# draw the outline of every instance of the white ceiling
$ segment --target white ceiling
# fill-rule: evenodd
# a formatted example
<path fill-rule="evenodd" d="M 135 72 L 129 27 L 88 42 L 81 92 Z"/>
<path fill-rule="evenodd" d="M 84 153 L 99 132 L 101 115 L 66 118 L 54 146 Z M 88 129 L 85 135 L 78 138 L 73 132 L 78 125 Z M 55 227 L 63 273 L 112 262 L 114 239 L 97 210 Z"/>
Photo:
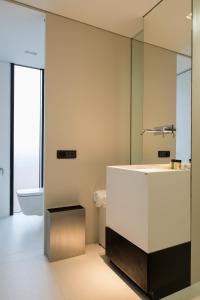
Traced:
<path fill-rule="evenodd" d="M 2 0 L 0 0 L 0 61 L 3 61 L 33 67 L 40 68 L 44 68 L 45 40 L 45 14 L 37 11 L 28 9 L 28 8 L 17 5 L 13 5 L 12 3 Z M 25 52 L 27 51 L 33 53 L 31 54 Z"/>
<path fill-rule="evenodd" d="M 134 37 L 143 27 L 143 22 L 142 18 L 144 14 L 148 12 L 156 4 L 161 1 L 159 0 L 95 0 L 24 0 L 20 1 L 15 1 L 25 4 L 47 11 L 51 12 L 98 27 L 107 30 L 129 37 Z"/>
<path fill-rule="evenodd" d="M 120 34 L 130 37 L 134 36 L 143 29 L 143 20 L 142 16 L 152 8 L 155 4 L 160 2 L 160 0 L 62 0 L 21 0 L 22 3 L 74 19 Z M 0 39 L 1 43 L 0 52 L 0 60 L 12 62 L 29 66 L 44 68 L 44 57 L 45 27 L 44 21 L 45 13 L 34 10 L 18 5 L 14 5 L 8 1 L 4 0 L 0 0 Z M 186 14 L 190 12 L 191 0 L 165 0 L 144 18 L 145 22 L 145 41 L 180 52 L 189 54 L 191 49 L 191 21 L 186 19 Z M 25 54 L 26 50 L 37 53 L 37 55 Z"/>

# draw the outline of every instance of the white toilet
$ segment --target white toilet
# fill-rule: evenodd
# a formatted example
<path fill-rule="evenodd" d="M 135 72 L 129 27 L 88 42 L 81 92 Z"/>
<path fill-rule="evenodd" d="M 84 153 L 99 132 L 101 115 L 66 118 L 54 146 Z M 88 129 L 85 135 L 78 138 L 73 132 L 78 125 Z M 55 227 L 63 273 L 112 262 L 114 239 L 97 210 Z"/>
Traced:
<path fill-rule="evenodd" d="M 17 193 L 18 200 L 23 214 L 26 215 L 35 215 L 42 216 L 43 214 L 43 196 L 44 192 L 43 188 L 36 188 L 34 189 L 28 189 L 18 190 Z"/>

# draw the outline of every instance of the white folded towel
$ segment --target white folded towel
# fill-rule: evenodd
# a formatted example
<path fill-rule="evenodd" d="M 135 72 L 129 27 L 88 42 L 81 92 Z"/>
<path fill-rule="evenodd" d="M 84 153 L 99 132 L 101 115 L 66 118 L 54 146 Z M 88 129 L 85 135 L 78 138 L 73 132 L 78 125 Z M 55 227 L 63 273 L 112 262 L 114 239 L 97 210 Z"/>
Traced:
<path fill-rule="evenodd" d="M 106 190 L 98 190 L 100 191 L 95 191 L 94 194 L 94 200 L 96 207 L 102 207 L 100 206 L 106 207 Z"/>

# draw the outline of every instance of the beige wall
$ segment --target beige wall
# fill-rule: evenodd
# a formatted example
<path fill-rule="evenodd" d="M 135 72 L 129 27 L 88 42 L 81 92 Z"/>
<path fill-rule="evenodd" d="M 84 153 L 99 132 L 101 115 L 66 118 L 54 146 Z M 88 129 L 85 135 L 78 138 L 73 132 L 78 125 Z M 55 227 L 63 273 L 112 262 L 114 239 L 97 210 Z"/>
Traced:
<path fill-rule="evenodd" d="M 138 164 L 142 163 L 143 159 L 143 137 L 141 134 L 143 127 L 143 108 L 144 86 L 144 43 L 140 42 L 136 40 L 132 40 L 132 98 L 131 121 L 131 164 Z"/>
<path fill-rule="evenodd" d="M 192 219 L 191 229 L 192 251 L 192 262 L 191 266 L 192 276 L 192 283 L 200 281 L 200 55 L 199 57 L 200 49 L 200 4 L 199 0 L 193 0 L 193 51 L 192 90 L 192 212 L 191 221 Z"/>
<path fill-rule="evenodd" d="M 97 211 L 93 203 L 93 191 L 105 188 L 106 166 L 114 164 L 128 164 L 130 159 L 130 66 L 131 50 L 130 39 L 126 38 L 70 20 L 47 13 L 46 24 L 46 61 L 45 82 L 46 86 L 45 105 L 45 207 L 52 207 L 69 204 L 75 202 L 80 202 L 86 209 L 86 224 L 87 228 L 86 235 L 88 243 L 95 242 L 97 238 Z M 76 149 L 78 157 L 74 160 L 56 160 L 56 149 Z"/>
<path fill-rule="evenodd" d="M 172 52 L 152 45 L 144 44 L 144 88 L 143 111 L 143 127 L 144 129 L 173 124 L 176 125 L 176 54 Z M 172 158 L 175 158 L 176 152 L 176 138 L 170 135 L 160 136 L 149 133 L 143 134 L 143 163 L 167 163 Z M 158 158 L 158 150 L 169 150 L 171 153 L 171 158 L 162 158 Z"/>

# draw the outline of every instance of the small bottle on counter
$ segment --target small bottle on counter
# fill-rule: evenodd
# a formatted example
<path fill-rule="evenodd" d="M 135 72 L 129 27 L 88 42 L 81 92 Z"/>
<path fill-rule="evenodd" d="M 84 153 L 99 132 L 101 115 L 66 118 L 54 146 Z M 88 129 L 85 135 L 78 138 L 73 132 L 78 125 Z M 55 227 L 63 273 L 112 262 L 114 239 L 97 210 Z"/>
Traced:
<path fill-rule="evenodd" d="M 181 162 L 183 161 L 175 159 L 171 159 L 170 168 L 172 169 L 181 170 Z"/>
<path fill-rule="evenodd" d="M 174 169 L 174 165 L 175 159 L 171 159 L 170 166 L 171 169 Z"/>

